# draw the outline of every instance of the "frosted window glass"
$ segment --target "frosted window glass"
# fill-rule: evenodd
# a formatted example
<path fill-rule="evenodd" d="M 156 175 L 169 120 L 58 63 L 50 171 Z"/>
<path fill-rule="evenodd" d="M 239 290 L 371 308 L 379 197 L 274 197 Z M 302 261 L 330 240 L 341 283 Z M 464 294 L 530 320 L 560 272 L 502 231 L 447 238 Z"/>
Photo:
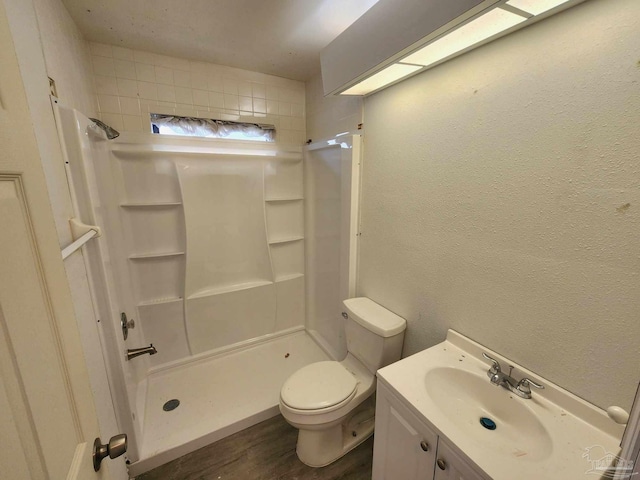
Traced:
<path fill-rule="evenodd" d="M 255 141 L 270 142 L 274 141 L 275 129 L 272 125 L 237 122 L 202 118 L 188 117 L 183 117 L 157 114 L 151 113 L 151 123 L 152 133 L 163 135 L 172 135 L 241 140 L 250 140 Z"/>

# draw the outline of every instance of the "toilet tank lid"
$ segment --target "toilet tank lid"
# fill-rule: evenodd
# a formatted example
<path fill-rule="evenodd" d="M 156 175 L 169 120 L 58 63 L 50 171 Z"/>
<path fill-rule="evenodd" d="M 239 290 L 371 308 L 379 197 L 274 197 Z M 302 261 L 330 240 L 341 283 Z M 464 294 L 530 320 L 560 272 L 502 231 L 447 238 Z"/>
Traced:
<path fill-rule="evenodd" d="M 390 337 L 398 334 L 404 331 L 406 327 L 406 320 L 378 304 L 366 297 L 359 297 L 349 299 L 342 301 L 350 318 L 379 336 L 384 337 Z"/>

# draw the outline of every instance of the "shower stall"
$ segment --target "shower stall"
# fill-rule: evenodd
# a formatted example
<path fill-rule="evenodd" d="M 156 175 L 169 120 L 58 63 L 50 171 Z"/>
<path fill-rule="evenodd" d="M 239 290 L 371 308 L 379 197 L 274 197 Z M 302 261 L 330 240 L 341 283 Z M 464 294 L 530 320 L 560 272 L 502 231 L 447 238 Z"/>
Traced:
<path fill-rule="evenodd" d="M 111 140 L 83 114 L 53 102 L 67 164 L 76 217 L 83 222 L 101 227 L 102 237 L 88 242 L 83 252 L 99 327 L 100 346 L 108 374 L 109 390 L 120 429 L 129 435 L 130 473 L 136 475 L 277 414 L 280 386 L 291 373 L 309 363 L 346 356 L 340 301 L 355 294 L 361 140 L 359 135 L 347 135 L 304 147 L 271 143 L 127 133 Z M 125 350 L 152 345 L 158 352 L 126 360 Z"/>

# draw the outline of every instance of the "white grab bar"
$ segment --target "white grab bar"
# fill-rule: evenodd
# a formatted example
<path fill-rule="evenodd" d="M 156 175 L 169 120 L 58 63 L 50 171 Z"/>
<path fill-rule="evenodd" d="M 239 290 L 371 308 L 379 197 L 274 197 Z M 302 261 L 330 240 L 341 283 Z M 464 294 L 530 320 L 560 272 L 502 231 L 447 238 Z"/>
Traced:
<path fill-rule="evenodd" d="M 63 260 L 65 259 L 87 242 L 92 238 L 98 234 L 95 230 L 91 230 L 86 233 L 72 243 L 66 247 L 61 251 Z"/>
<path fill-rule="evenodd" d="M 101 235 L 101 232 L 99 227 L 92 225 L 88 225 L 81 222 L 74 218 L 69 220 L 72 233 L 72 237 L 76 239 L 61 251 L 62 258 L 63 260 L 70 256 L 74 252 L 80 248 L 91 239 Z"/>

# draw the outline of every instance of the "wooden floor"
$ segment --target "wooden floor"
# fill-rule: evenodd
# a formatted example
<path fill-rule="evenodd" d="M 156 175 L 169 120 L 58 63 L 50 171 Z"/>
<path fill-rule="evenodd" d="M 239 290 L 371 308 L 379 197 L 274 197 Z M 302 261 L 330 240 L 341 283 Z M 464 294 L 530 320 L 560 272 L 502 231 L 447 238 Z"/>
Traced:
<path fill-rule="evenodd" d="M 337 461 L 323 468 L 311 468 L 299 461 L 295 452 L 297 430 L 286 423 L 282 416 L 277 416 L 240 432 L 136 477 L 136 480 L 371 480 L 373 437 L 369 439 Z"/>

